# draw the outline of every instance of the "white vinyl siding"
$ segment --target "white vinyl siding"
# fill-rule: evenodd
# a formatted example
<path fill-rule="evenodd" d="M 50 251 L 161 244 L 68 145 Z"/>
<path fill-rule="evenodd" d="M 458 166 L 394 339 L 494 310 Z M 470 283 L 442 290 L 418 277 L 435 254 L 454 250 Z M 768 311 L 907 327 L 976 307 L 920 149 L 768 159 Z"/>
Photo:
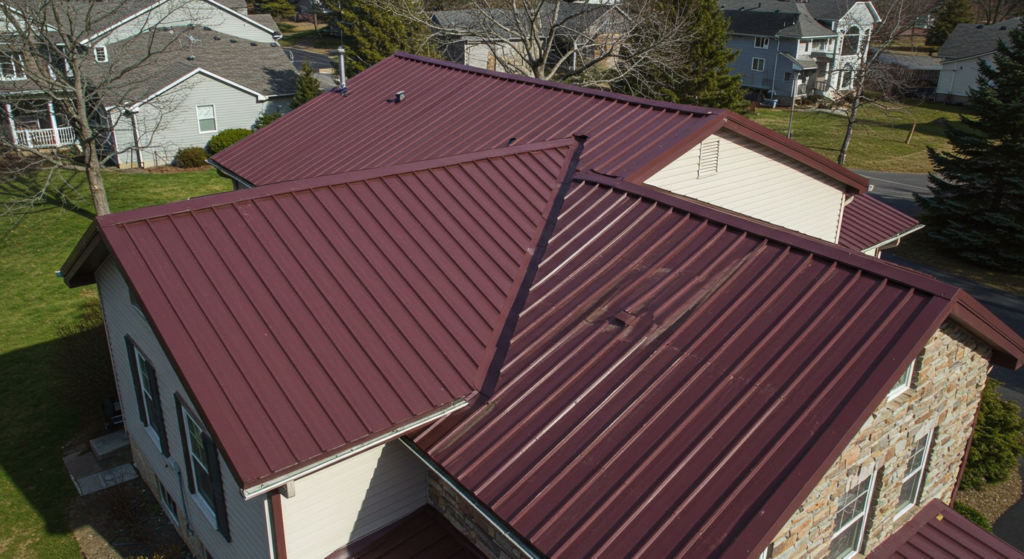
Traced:
<path fill-rule="evenodd" d="M 425 466 L 397 440 L 362 453 L 295 481 L 295 496 L 281 499 L 288 559 L 321 559 L 346 544 L 397 520 L 427 503 L 427 474 Z"/>
<path fill-rule="evenodd" d="M 185 454 L 181 442 L 175 410 L 174 393 L 180 394 L 188 405 L 194 408 L 156 337 L 144 319 L 131 305 L 128 287 L 113 259 L 108 259 L 99 269 L 96 274 L 108 339 L 111 343 L 114 369 L 120 400 L 125 418 L 140 417 L 123 336 L 128 334 L 153 365 L 160 383 L 159 395 L 164 413 L 171 457 L 182 467 L 182 478 L 185 479 Z M 195 534 L 216 559 L 254 559 L 269 558 L 269 543 L 264 497 L 244 501 L 223 456 L 220 456 L 220 468 L 232 541 L 228 543 L 188 495 L 187 479 L 185 487 L 186 500 L 177 503 L 179 509 L 187 509 Z M 145 431 L 141 421 L 125 421 L 125 427 L 137 450 L 146 460 L 159 480 L 173 497 L 180 495 L 179 481 L 157 444 Z M 180 518 L 184 520 L 184 512 L 179 510 Z"/>
<path fill-rule="evenodd" d="M 946 99 L 960 101 L 965 99 L 968 89 L 976 86 L 978 75 L 978 65 L 982 59 L 992 65 L 994 56 L 991 54 L 981 57 L 976 57 L 950 62 L 944 62 L 941 67 L 939 79 L 936 89 L 936 94 L 942 96 L 955 96 L 957 99 Z"/>
<path fill-rule="evenodd" d="M 811 168 L 754 142 L 725 131 L 708 137 L 702 144 L 719 141 L 718 166 L 713 176 L 698 175 L 701 164 L 701 146 L 696 146 L 647 180 L 647 184 L 784 227 L 833 243 L 837 242 L 844 198 L 843 185 Z"/>

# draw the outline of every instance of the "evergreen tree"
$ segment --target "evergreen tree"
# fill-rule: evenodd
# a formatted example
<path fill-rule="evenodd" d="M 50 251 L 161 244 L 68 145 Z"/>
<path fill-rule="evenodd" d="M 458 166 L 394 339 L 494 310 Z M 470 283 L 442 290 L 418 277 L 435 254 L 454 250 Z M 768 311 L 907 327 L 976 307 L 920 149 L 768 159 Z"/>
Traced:
<path fill-rule="evenodd" d="M 328 0 L 327 6 L 339 21 L 351 22 L 351 26 L 342 24 L 343 42 L 346 52 L 346 77 L 351 77 L 356 74 L 399 51 L 428 56 L 435 56 L 434 47 L 430 40 L 430 32 L 427 26 L 403 19 L 396 14 L 371 3 L 358 0 Z"/>
<path fill-rule="evenodd" d="M 969 104 L 978 117 L 961 117 L 966 129 L 956 128 L 947 123 L 946 132 L 953 150 L 941 153 L 929 147 L 929 156 L 935 166 L 935 172 L 929 175 L 933 198 L 914 196 L 924 209 L 923 220 L 929 227 L 930 235 L 961 257 L 989 267 L 1011 271 L 1024 271 L 1024 25 L 1009 31 L 1009 45 L 1000 40 L 994 58 L 995 66 L 980 61 L 977 87 L 968 91 Z"/>
<path fill-rule="evenodd" d="M 269 14 L 278 19 L 287 19 L 295 17 L 295 8 L 286 0 L 263 0 L 256 3 L 260 13 Z"/>
<path fill-rule="evenodd" d="M 296 78 L 296 92 L 291 103 L 291 108 L 295 109 L 316 97 L 320 94 L 320 82 L 314 75 L 313 70 L 307 59 L 303 64 L 302 71 Z"/>
<path fill-rule="evenodd" d="M 742 76 L 733 74 L 729 65 L 738 55 L 738 51 L 727 48 L 726 44 L 730 37 L 728 20 L 715 0 L 665 0 L 664 9 L 671 12 L 686 12 L 692 23 L 691 33 L 694 38 L 689 47 L 688 64 L 683 68 L 676 68 L 676 76 L 669 76 L 661 69 L 645 72 L 641 79 L 631 80 L 618 89 L 625 92 L 648 98 L 715 108 L 738 110 L 745 106 L 744 91 L 741 86 Z M 659 84 L 654 86 L 644 84 Z"/>
<path fill-rule="evenodd" d="M 945 0 L 936 12 L 936 18 L 930 29 L 925 43 L 930 46 L 941 46 L 959 23 L 973 23 L 975 19 L 974 10 L 968 0 Z"/>

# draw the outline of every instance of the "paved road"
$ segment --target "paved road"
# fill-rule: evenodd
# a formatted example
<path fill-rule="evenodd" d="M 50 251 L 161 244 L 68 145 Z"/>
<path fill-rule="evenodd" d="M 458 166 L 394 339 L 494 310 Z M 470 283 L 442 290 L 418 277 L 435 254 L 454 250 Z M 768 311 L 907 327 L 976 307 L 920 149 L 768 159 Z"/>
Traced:
<path fill-rule="evenodd" d="M 932 268 L 893 256 L 883 252 L 883 259 L 929 274 L 940 280 L 963 289 L 981 302 L 998 317 L 1019 334 L 1024 335 L 1024 298 Z M 856 171 L 869 179 L 873 187 L 871 194 L 893 207 L 911 215 L 919 215 L 920 209 L 913 200 L 912 193 L 928 194 L 926 175 L 887 173 Z M 1024 549 L 1024 500 L 1021 500 L 1000 517 L 993 527 L 994 534 L 1020 550 Z M 1006 385 L 998 389 L 1003 397 L 1016 403 L 1024 410 L 1024 368 L 1015 372 L 1001 367 L 995 367 L 990 376 Z M 1024 463 L 1019 469 L 1024 476 Z"/>
<path fill-rule="evenodd" d="M 301 71 L 304 62 L 307 60 L 316 72 L 316 76 L 321 83 L 321 89 L 326 90 L 337 86 L 332 75 L 319 73 L 320 69 L 333 68 L 334 64 L 330 60 L 328 56 L 320 53 L 312 52 L 301 49 L 288 47 L 283 49 L 289 57 L 297 71 Z"/>
<path fill-rule="evenodd" d="M 930 195 L 927 175 L 919 174 L 887 173 L 857 170 L 856 172 L 867 178 L 873 187 L 871 193 L 884 202 L 908 215 L 915 216 L 921 212 L 920 207 L 914 202 L 913 193 Z"/>

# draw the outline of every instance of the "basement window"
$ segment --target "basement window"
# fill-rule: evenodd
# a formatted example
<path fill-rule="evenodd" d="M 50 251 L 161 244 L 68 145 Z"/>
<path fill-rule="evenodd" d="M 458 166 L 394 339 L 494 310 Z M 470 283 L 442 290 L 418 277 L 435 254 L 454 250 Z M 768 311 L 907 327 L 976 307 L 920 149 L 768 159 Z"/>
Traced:
<path fill-rule="evenodd" d="M 872 494 L 873 494 L 876 474 L 872 473 L 869 477 L 862 481 L 839 499 L 839 507 L 835 519 L 834 529 L 829 550 L 828 559 L 848 559 L 856 555 L 862 548 Z"/>
<path fill-rule="evenodd" d="M 167 511 L 173 523 L 177 525 L 179 522 L 177 505 L 173 498 L 162 483 L 158 480 L 159 491 L 161 500 Z"/>

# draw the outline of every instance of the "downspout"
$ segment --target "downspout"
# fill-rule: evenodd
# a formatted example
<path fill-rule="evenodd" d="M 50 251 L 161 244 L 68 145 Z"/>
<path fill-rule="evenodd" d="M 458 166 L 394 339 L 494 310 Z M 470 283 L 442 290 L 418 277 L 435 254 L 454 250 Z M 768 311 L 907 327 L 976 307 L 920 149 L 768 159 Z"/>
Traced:
<path fill-rule="evenodd" d="M 775 85 L 777 76 L 777 60 L 780 53 L 781 39 L 777 34 L 775 37 L 777 45 L 776 50 L 776 56 L 773 62 L 773 74 L 771 92 L 773 98 L 777 98 L 776 97 Z"/>
<path fill-rule="evenodd" d="M 435 463 L 420 449 L 405 437 L 398 439 L 436 475 L 447 483 L 466 502 L 480 515 L 522 552 L 524 556 L 533 559 L 543 559 L 540 555 L 524 542 L 499 518 L 495 514 L 481 506 L 473 495 L 467 491 L 444 470 Z"/>
<path fill-rule="evenodd" d="M 180 466 L 172 457 L 168 460 L 172 468 L 177 475 L 179 483 L 179 491 L 182 507 L 186 522 L 186 528 L 190 536 L 194 534 L 190 521 L 187 502 L 185 498 L 184 485 Z"/>
<path fill-rule="evenodd" d="M 15 122 L 13 118 L 13 112 L 12 107 L 10 103 L 5 104 L 7 113 L 9 126 L 11 134 L 12 142 L 14 145 L 18 145 L 18 138 L 17 138 Z"/>
<path fill-rule="evenodd" d="M 131 114 L 132 125 L 135 144 L 135 150 L 137 158 L 137 163 L 139 168 L 144 168 L 144 163 L 142 157 L 140 143 L 140 137 L 137 119 L 137 114 L 138 108 L 133 110 L 130 110 Z"/>
<path fill-rule="evenodd" d="M 51 130 L 53 135 L 55 147 L 60 147 L 61 144 L 57 127 L 52 101 L 48 101 L 48 107 L 49 117 L 51 125 Z"/>

